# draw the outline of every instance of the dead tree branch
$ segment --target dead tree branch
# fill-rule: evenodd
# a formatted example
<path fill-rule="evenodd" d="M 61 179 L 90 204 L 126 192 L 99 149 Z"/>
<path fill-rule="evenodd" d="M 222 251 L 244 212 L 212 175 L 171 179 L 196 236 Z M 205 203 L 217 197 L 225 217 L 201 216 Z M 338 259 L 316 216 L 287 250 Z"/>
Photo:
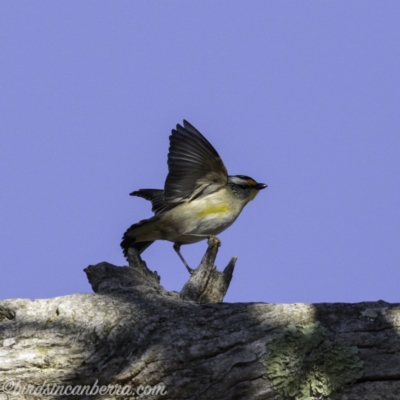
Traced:
<path fill-rule="evenodd" d="M 235 259 L 231 260 L 224 272 L 215 271 L 214 263 L 219 243 L 211 238 L 208 250 L 201 263 L 180 293 L 166 291 L 160 284 L 158 275 L 150 271 L 137 253 L 130 252 L 128 267 L 117 267 L 107 263 L 90 266 L 85 270 L 95 294 L 79 294 L 44 300 L 15 299 L 0 301 L 0 399 L 35 398 L 29 394 L 12 395 L 4 384 L 13 380 L 21 386 L 30 384 L 36 387 L 44 384 L 67 385 L 128 385 L 133 391 L 148 384 L 150 388 L 161 384 L 166 391 L 145 398 L 160 399 L 249 400 L 282 398 L 362 400 L 400 399 L 400 305 L 377 302 L 350 304 L 229 304 L 221 303 L 231 280 Z M 59 394 L 45 397 L 51 399 L 136 398 L 132 395 L 105 394 L 101 396 Z M 310 397 L 301 397 L 307 389 Z"/>

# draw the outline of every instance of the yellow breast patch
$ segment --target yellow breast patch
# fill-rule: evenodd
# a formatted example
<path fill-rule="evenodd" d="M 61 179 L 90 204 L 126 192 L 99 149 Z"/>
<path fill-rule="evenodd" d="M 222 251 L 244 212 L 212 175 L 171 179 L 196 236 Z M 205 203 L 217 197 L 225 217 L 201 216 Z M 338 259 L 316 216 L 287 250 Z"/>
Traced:
<path fill-rule="evenodd" d="M 213 205 L 211 206 L 206 208 L 199 212 L 198 215 L 201 218 L 211 215 L 221 216 L 223 214 L 231 211 L 230 207 L 226 205 Z"/>

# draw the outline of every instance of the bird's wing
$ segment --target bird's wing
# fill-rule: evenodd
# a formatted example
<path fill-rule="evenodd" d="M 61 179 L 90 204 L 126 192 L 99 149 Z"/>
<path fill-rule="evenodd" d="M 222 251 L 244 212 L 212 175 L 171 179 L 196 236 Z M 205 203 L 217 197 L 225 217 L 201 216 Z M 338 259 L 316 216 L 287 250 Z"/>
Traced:
<path fill-rule="evenodd" d="M 168 158 L 168 164 L 169 172 L 165 182 L 164 197 L 165 202 L 170 203 L 178 203 L 192 200 L 201 194 L 205 195 L 216 191 L 227 184 L 228 176 L 226 168 L 218 153 L 203 135 L 195 128 L 191 124 L 184 120 L 183 127 L 178 124 L 175 130 L 172 130 Z"/>
<path fill-rule="evenodd" d="M 152 210 L 156 215 L 164 211 L 167 209 L 171 208 L 171 204 L 164 202 L 164 190 L 160 189 L 141 189 L 130 193 L 131 196 L 135 196 L 143 198 L 152 202 Z"/>

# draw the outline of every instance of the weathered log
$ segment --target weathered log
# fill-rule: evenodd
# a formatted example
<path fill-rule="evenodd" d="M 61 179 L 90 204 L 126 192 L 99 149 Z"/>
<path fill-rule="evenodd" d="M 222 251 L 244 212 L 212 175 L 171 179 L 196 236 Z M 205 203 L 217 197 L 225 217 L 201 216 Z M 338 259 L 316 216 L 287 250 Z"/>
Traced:
<path fill-rule="evenodd" d="M 142 397 L 152 399 L 243 399 L 307 398 L 311 399 L 336 398 L 344 400 L 400 399 L 400 305 L 381 301 L 352 304 L 281 304 L 243 303 L 229 304 L 213 302 L 223 298 L 229 283 L 234 261 L 228 265 L 228 272 L 215 274 L 214 261 L 219 242 L 210 239 L 208 251 L 196 272 L 205 276 L 192 276 L 181 293 L 169 292 L 160 286 L 158 274 L 149 271 L 137 253 L 131 252 L 129 256 L 130 267 L 118 267 L 105 263 L 87 267 L 86 272 L 95 294 L 78 294 L 44 300 L 15 299 L 0 301 L 0 399 L 41 397 L 22 393 L 22 389 L 44 389 L 49 385 L 56 385 L 59 394 L 45 396 L 50 399 L 139 398 L 125 392 L 118 396 L 115 390 L 153 390 L 155 395 Z M 103 396 L 87 395 L 89 389 L 81 386 L 82 393 L 74 397 L 61 392 L 67 385 L 88 385 L 93 393 L 103 385 L 111 385 Z"/>

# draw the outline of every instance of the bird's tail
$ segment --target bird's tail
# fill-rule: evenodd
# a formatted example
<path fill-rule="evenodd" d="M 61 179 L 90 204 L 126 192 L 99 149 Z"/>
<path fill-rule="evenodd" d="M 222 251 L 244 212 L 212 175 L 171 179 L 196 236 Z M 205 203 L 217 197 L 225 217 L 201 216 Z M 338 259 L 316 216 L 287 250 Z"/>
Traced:
<path fill-rule="evenodd" d="M 123 251 L 124 256 L 127 257 L 129 248 L 135 248 L 140 254 L 146 249 L 157 239 L 154 235 L 155 229 L 155 225 L 158 221 L 159 218 L 156 216 L 149 219 L 143 220 L 137 223 L 132 225 L 124 234 L 122 240 L 120 244 Z M 148 240 L 153 238 L 155 240 Z"/>
<path fill-rule="evenodd" d="M 129 248 L 133 248 L 137 250 L 139 254 L 140 254 L 151 245 L 155 241 L 137 242 L 132 242 L 132 240 L 124 237 L 121 243 L 121 248 L 122 246 L 124 256 L 127 257 Z"/>

